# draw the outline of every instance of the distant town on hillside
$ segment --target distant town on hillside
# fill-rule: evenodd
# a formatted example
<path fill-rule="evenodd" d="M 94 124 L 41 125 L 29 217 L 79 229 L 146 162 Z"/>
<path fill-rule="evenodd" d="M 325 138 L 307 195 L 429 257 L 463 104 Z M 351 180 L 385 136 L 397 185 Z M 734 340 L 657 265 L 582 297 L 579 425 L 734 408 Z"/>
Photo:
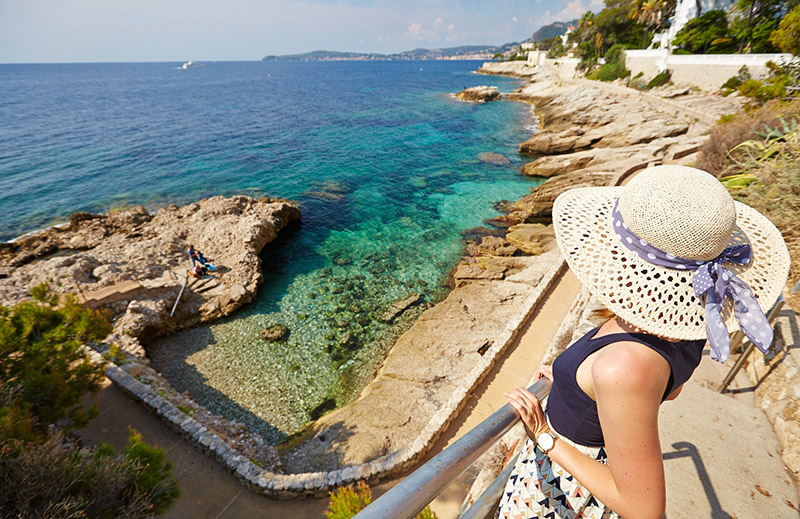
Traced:
<path fill-rule="evenodd" d="M 541 27 L 527 40 L 523 42 L 511 42 L 500 46 L 480 45 L 474 45 L 437 49 L 426 49 L 422 48 L 391 54 L 345 52 L 321 50 L 312 51 L 300 54 L 278 55 L 266 55 L 261 61 L 341 61 L 364 60 L 452 60 L 491 59 L 498 54 L 506 56 L 515 53 L 521 44 L 536 42 L 562 35 L 566 32 L 570 25 L 577 25 L 577 20 L 569 22 L 557 22 Z"/>

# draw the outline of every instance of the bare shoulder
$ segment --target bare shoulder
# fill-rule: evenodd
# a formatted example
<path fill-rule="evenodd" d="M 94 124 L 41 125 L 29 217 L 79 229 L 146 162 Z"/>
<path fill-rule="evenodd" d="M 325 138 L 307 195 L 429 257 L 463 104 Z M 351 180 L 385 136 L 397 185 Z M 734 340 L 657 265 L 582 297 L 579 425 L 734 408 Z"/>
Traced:
<path fill-rule="evenodd" d="M 661 397 L 670 374 L 670 368 L 668 363 L 661 355 L 644 345 L 636 342 L 628 341 L 621 341 L 605 347 L 592 364 L 592 376 L 595 388 L 599 393 L 604 389 L 643 391 Z"/>

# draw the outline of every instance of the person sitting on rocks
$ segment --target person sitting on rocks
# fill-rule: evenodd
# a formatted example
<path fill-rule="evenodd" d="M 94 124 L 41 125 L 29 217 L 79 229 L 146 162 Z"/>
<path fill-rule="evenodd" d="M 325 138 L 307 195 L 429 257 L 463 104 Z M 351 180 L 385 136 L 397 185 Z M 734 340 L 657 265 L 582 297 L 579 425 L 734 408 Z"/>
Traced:
<path fill-rule="evenodd" d="M 210 261 L 206 259 L 202 253 L 194 248 L 193 245 L 189 245 L 187 252 L 194 268 L 198 262 L 205 269 L 216 270 L 216 267 L 210 263 Z"/>
<path fill-rule="evenodd" d="M 192 267 L 189 271 L 189 275 L 196 278 L 201 279 L 207 275 L 207 268 L 202 264 L 198 263 Z"/>

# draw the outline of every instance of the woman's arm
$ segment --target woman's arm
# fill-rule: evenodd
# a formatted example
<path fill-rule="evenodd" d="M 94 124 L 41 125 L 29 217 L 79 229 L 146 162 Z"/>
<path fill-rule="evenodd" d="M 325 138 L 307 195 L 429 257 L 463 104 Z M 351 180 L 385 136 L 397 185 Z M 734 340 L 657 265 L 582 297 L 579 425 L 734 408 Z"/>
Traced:
<path fill-rule="evenodd" d="M 603 430 L 608 458 L 607 466 L 588 457 L 565 442 L 557 440 L 548 455 L 588 488 L 597 499 L 626 519 L 662 519 L 666 503 L 663 465 L 657 427 L 658 408 L 669 376 L 669 365 L 659 354 L 640 344 L 623 342 L 607 346 L 592 365 L 592 375 L 601 426 Z M 533 438 L 548 428 L 537 398 L 521 388 L 509 394 L 509 401 L 521 416 L 529 435 Z"/>

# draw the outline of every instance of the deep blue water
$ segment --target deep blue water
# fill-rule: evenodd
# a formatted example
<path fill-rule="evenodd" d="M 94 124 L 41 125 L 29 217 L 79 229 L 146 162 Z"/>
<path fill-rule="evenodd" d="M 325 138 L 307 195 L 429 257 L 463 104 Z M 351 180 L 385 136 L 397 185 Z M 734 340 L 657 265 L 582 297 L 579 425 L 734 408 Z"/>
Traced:
<path fill-rule="evenodd" d="M 212 195 L 248 194 L 291 198 L 301 203 L 303 225 L 267 254 L 267 279 L 256 301 L 231 319 L 154 344 L 153 361 L 158 366 L 160 348 L 182 343 L 183 362 L 159 366 L 179 389 L 189 391 L 214 410 L 257 426 L 270 441 L 278 441 L 306 425 L 310 410 L 331 397 L 341 404 L 356 394 L 386 350 L 380 338 L 399 332 L 377 318 L 391 302 L 414 293 L 433 303 L 445 294 L 441 283 L 462 252 L 462 232 L 497 214 L 492 202 L 522 197 L 535 184 L 520 175 L 517 145 L 531 134 L 529 107 L 512 101 L 470 105 L 448 95 L 470 85 L 491 84 L 506 92 L 518 86 L 518 80 L 474 75 L 479 62 L 240 62 L 208 63 L 205 69 L 180 70 L 178 63 L 128 64 L 0 65 L 0 240 L 65 220 L 74 211 L 98 212 L 138 204 L 154 209 L 172 202 L 181 204 Z M 257 338 L 259 329 L 280 322 L 292 330 L 286 343 L 273 346 Z M 479 153 L 500 152 L 513 162 L 509 167 L 480 162 Z"/>

